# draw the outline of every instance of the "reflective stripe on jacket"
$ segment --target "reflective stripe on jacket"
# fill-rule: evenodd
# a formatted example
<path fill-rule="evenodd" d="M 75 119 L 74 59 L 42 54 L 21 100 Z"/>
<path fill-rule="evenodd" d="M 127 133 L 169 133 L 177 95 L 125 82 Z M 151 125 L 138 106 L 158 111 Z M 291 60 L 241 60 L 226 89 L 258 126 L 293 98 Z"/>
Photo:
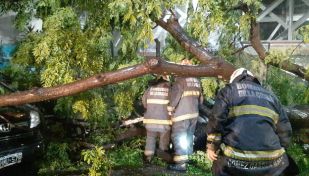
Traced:
<path fill-rule="evenodd" d="M 200 102 L 201 104 L 203 100 L 202 95 L 202 91 L 200 81 L 196 78 L 187 77 L 189 78 L 178 77 L 180 78 L 177 78 L 172 88 L 171 100 L 170 105 L 171 107 L 175 108 L 175 111 L 172 118 L 172 123 L 199 117 L 198 116 L 198 111 L 199 113 L 198 106 Z"/>
<path fill-rule="evenodd" d="M 229 157 L 244 160 L 264 160 L 273 159 L 282 155 L 289 144 L 292 132 L 291 125 L 285 112 L 277 98 L 267 90 L 260 85 L 248 79 L 244 78 L 240 81 L 229 84 L 218 93 L 207 127 L 208 141 L 208 147 L 214 149 L 218 149 L 221 143 L 225 144 L 226 148 L 222 149 L 224 154 Z"/>
<path fill-rule="evenodd" d="M 169 103 L 170 88 L 170 84 L 166 81 L 164 81 L 147 89 L 142 98 L 144 107 L 146 108 L 146 112 L 144 114 L 144 118 L 143 122 L 148 130 L 162 132 L 170 129 L 171 122 L 170 118 L 168 114 L 167 107 Z"/>

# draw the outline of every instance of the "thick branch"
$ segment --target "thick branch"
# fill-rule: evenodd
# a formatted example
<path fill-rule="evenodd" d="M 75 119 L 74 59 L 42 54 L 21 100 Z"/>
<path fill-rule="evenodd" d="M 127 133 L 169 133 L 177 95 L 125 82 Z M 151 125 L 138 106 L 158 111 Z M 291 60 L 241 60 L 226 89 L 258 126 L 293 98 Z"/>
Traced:
<path fill-rule="evenodd" d="M 261 60 L 264 60 L 267 55 L 266 56 L 266 52 L 261 42 L 260 37 L 259 25 L 256 21 L 255 19 L 251 19 L 250 37 L 250 41 L 253 48 L 254 48 L 258 55 Z"/>
<path fill-rule="evenodd" d="M 257 24 L 254 18 L 253 20 L 252 18 L 251 22 L 250 37 L 250 41 L 252 46 L 257 53 L 260 59 L 264 61 L 265 57 L 266 59 L 267 54 L 261 42 L 260 38 L 260 34 L 258 22 Z M 306 79 L 308 82 L 309 80 L 308 76 L 305 75 L 306 71 L 306 70 L 304 67 L 288 61 L 285 61 L 279 65 L 274 63 L 269 63 L 272 65 L 276 67 L 278 67 L 286 71 L 293 73 L 301 78 Z"/>
<path fill-rule="evenodd" d="M 180 45 L 187 51 L 191 53 L 197 57 L 201 62 L 206 64 L 210 62 L 210 60 L 214 58 L 214 56 L 210 55 L 207 51 L 200 46 L 201 45 L 194 40 L 193 40 L 188 36 L 180 25 L 177 19 L 175 18 L 171 18 L 166 22 L 165 23 L 163 19 L 161 19 L 155 22 L 171 34 Z"/>
<path fill-rule="evenodd" d="M 286 71 L 290 72 L 308 81 L 309 81 L 309 77 L 305 74 L 307 71 L 307 69 L 302 66 L 296 64 L 289 61 L 290 60 L 286 60 L 284 61 L 280 64 L 272 63 L 270 63 L 271 65 L 282 69 Z"/>
<path fill-rule="evenodd" d="M 290 120 L 292 125 L 293 129 L 297 130 L 302 129 L 308 129 L 309 127 L 309 106 L 307 105 L 295 105 L 297 106 L 287 107 L 285 109 Z"/>
<path fill-rule="evenodd" d="M 143 75 L 147 73 L 149 69 L 147 68 L 146 64 L 142 64 L 131 67 L 126 68 L 115 72 L 104 73 L 93 76 L 86 79 L 67 84 L 54 87 L 44 88 L 33 89 L 28 91 L 19 92 L 7 95 L 0 96 L 0 106 L 13 105 L 29 103 L 42 101 L 50 99 L 53 99 L 75 94 L 94 88 L 109 84 L 114 83 L 139 76 Z"/>
<path fill-rule="evenodd" d="M 171 18 L 166 22 L 162 19 L 155 21 L 159 25 L 171 34 L 176 40 L 186 51 L 191 53 L 199 60 L 204 64 L 206 64 L 217 65 L 220 73 L 219 77 L 222 77 L 223 79 L 228 80 L 230 76 L 235 69 L 235 67 L 226 61 L 222 60 L 224 59 L 217 58 L 209 54 L 206 49 L 205 49 L 198 43 L 194 40 L 192 39 L 188 36 L 180 25 L 177 19 L 173 18 Z"/>
<path fill-rule="evenodd" d="M 7 95 L 0 96 L 0 106 L 15 105 L 30 103 L 48 100 L 76 94 L 87 90 L 103 86 L 105 85 L 117 83 L 126 80 L 138 77 L 147 74 L 151 73 L 164 74 L 170 74 L 182 76 L 192 76 L 199 77 L 203 76 L 212 77 L 216 77 L 220 74 L 221 70 L 220 65 L 216 65 L 214 64 L 206 66 L 186 66 L 169 63 L 154 57 L 155 58 L 149 58 L 145 63 L 125 68 L 115 71 L 106 73 L 102 73 L 88 78 L 67 84 L 54 87 L 33 89 L 28 91 L 19 92 Z"/>

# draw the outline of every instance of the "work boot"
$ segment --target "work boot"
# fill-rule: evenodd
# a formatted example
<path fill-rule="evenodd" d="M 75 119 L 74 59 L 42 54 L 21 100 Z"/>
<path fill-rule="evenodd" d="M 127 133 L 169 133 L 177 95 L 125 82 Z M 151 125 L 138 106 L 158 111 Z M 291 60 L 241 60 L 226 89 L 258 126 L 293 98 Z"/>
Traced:
<path fill-rule="evenodd" d="M 168 165 L 168 169 L 171 170 L 179 172 L 186 172 L 187 168 L 186 167 L 186 163 L 181 163 L 183 164 L 174 164 Z"/>
<path fill-rule="evenodd" d="M 153 156 L 145 156 L 145 154 L 143 159 L 145 164 L 150 164 L 153 158 Z"/>
<path fill-rule="evenodd" d="M 158 149 L 156 151 L 157 157 L 161 158 L 162 159 L 168 163 L 173 163 L 173 158 L 171 154 L 169 152 Z"/>

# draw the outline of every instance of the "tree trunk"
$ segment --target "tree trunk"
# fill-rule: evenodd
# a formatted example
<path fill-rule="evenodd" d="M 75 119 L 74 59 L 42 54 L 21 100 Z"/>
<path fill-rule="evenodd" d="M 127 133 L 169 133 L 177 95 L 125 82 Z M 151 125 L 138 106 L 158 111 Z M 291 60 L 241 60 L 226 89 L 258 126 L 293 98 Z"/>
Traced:
<path fill-rule="evenodd" d="M 76 94 L 87 90 L 103 86 L 105 85 L 117 83 L 126 80 L 138 77 L 149 73 L 178 75 L 179 76 L 190 76 L 199 77 L 203 76 L 212 77 L 216 77 L 221 74 L 222 70 L 221 69 L 217 69 L 207 65 L 203 66 L 190 66 L 180 65 L 169 63 L 165 61 L 158 58 L 153 57 L 148 59 L 145 63 L 121 69 L 113 72 L 103 73 L 81 80 L 67 84 L 54 87 L 32 89 L 32 90 L 14 93 L 7 95 L 0 96 L 0 106 L 16 105 L 36 102 L 48 100 Z"/>
<path fill-rule="evenodd" d="M 252 46 L 258 55 L 261 60 L 263 60 L 265 59 L 267 55 L 265 50 L 261 42 L 260 37 L 259 25 L 256 21 L 255 19 L 251 19 L 250 34 L 250 41 Z"/>
<path fill-rule="evenodd" d="M 286 106 L 286 111 L 289 118 L 293 127 L 293 129 L 297 130 L 302 129 L 309 129 L 309 105 L 295 105 L 297 106 L 287 107 Z"/>
<path fill-rule="evenodd" d="M 267 55 L 267 54 L 261 42 L 260 35 L 259 26 L 255 19 L 252 19 L 251 21 L 250 36 L 250 42 L 252 46 L 258 55 L 260 59 L 261 59 L 263 63 L 265 59 Z M 280 64 L 281 65 L 274 63 L 270 62 L 269 64 L 273 66 L 278 67 L 284 70 L 292 73 L 308 81 L 309 81 L 309 76 L 306 75 L 307 69 L 302 66 L 296 64 L 291 62 L 288 60 L 284 61 Z"/>
<path fill-rule="evenodd" d="M 208 53 L 208 51 L 204 48 L 196 41 L 192 39 L 184 32 L 177 19 L 175 18 L 171 18 L 166 21 L 165 23 L 163 19 L 161 19 L 156 21 L 156 23 L 170 33 L 179 44 L 188 52 L 192 54 L 199 60 L 204 64 L 213 67 L 216 71 L 217 69 L 219 73 L 217 76 L 218 78 L 226 80 L 229 80 L 230 76 L 236 68 L 233 65 L 222 59 L 217 57 L 215 57 Z"/>

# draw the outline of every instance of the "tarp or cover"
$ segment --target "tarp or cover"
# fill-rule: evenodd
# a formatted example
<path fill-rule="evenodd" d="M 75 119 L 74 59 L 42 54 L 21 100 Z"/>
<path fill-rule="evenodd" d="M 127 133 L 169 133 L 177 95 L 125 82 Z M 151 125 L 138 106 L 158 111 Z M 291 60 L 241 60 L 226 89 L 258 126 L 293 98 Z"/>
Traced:
<path fill-rule="evenodd" d="M 2 68 L 8 65 L 9 61 L 14 53 L 16 48 L 16 44 L 4 44 L 0 46 L 0 68 Z"/>

